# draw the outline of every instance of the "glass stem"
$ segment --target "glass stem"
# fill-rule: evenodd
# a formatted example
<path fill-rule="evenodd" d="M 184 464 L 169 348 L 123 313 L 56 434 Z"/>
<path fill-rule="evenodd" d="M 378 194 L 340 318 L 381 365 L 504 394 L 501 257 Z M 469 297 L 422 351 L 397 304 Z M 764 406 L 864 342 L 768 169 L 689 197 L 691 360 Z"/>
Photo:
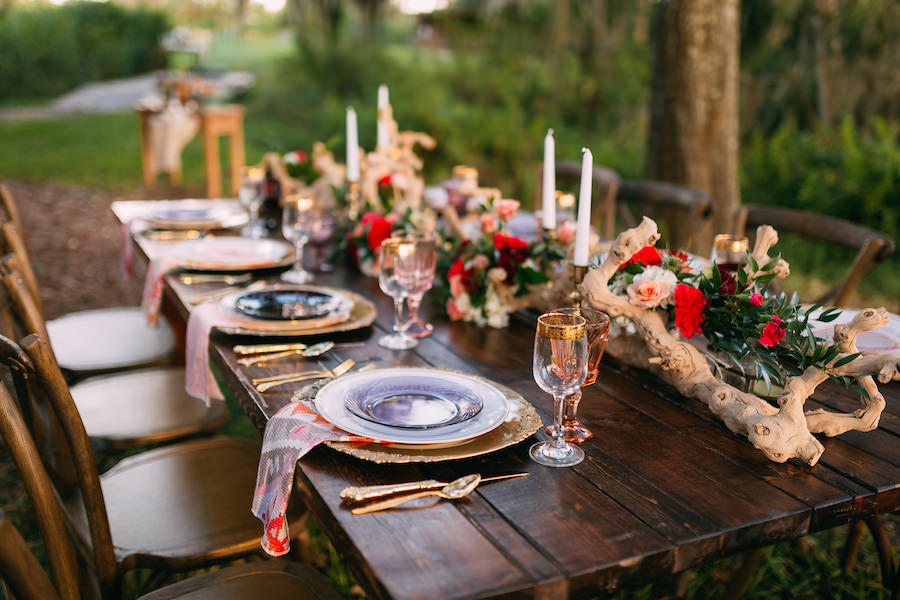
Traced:
<path fill-rule="evenodd" d="M 409 309 L 409 315 L 408 322 L 413 323 L 418 322 L 418 312 L 421 302 L 421 298 L 413 296 L 408 296 L 407 302 Z"/>
<path fill-rule="evenodd" d="M 578 406 L 582 397 L 582 393 L 580 389 L 575 392 L 565 397 L 563 418 L 562 422 L 564 427 L 568 427 L 576 423 L 577 419 L 577 412 Z"/>
<path fill-rule="evenodd" d="M 564 396 L 554 394 L 555 425 L 551 446 L 558 449 L 564 449 L 567 445 L 564 438 L 562 422 L 564 412 L 565 398 Z"/>
<path fill-rule="evenodd" d="M 256 225 L 259 219 L 259 215 L 260 203 L 254 201 L 250 203 L 250 221 L 251 225 Z"/>
<path fill-rule="evenodd" d="M 402 296 L 394 298 L 395 315 L 393 329 L 395 334 L 402 335 L 402 318 L 403 308 L 406 298 Z"/>
<path fill-rule="evenodd" d="M 303 271 L 303 259 L 304 249 L 306 244 L 306 240 L 302 240 L 295 243 L 296 250 L 294 270 L 298 272 Z"/>

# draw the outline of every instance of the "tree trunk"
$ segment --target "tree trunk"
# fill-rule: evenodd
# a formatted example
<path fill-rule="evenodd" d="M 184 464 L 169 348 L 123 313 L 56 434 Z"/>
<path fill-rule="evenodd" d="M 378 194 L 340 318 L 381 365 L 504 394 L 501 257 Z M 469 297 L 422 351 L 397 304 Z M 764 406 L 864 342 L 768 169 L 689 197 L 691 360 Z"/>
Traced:
<path fill-rule="evenodd" d="M 739 0 L 664 0 L 656 6 L 654 64 L 648 151 L 645 169 L 648 178 L 691 186 L 711 194 L 715 202 L 712 225 L 693 236 L 695 250 L 708 251 L 713 233 L 731 231 L 740 202 L 737 176 L 738 158 L 738 100 Z"/>

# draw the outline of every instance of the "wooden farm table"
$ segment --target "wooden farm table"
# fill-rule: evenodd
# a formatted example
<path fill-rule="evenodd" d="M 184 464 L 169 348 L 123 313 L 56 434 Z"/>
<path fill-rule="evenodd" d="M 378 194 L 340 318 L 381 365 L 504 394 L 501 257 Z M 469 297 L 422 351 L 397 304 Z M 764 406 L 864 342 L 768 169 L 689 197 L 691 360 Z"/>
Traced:
<path fill-rule="evenodd" d="M 366 591 L 373 597 L 434 599 L 498 597 L 563 598 L 674 573 L 716 558 L 895 510 L 900 499 L 900 385 L 882 386 L 888 403 L 878 430 L 822 440 L 826 450 L 817 466 L 772 463 L 741 437 L 728 432 L 701 402 L 683 397 L 648 374 L 620 366 L 604 358 L 598 383 L 586 389 L 579 416 L 596 434 L 583 445 L 588 458 L 575 468 L 553 469 L 531 463 L 526 450 L 540 435 L 506 450 L 475 459 L 420 465 L 378 465 L 353 458 L 324 447 L 315 448 L 297 464 L 295 494 L 307 505 Z M 359 346 L 341 348 L 329 354 L 327 365 L 347 359 L 376 359 L 379 366 L 422 365 L 444 367 L 481 375 L 511 387 L 536 406 L 545 422 L 550 422 L 552 400 L 533 383 L 531 368 L 534 323 L 516 316 L 506 330 L 483 329 L 429 314 L 436 332 L 412 351 L 389 352 L 375 342 L 391 326 L 391 305 L 373 280 L 340 270 L 318 278 L 319 283 L 349 288 L 374 300 L 380 312 L 374 328 L 329 339 L 362 342 Z M 473 471 L 487 476 L 528 470 L 530 477 L 485 485 L 463 501 L 424 502 L 416 507 L 354 517 L 337 497 L 342 487 L 433 478 L 445 481 Z M 277 362 L 268 367 L 239 367 L 231 347 L 252 340 L 213 334 L 209 360 L 261 433 L 268 418 L 288 401 L 294 386 L 279 387 L 261 396 L 250 386 L 250 378 L 297 369 L 297 362 Z M 190 297 L 209 288 L 185 286 L 169 276 L 166 295 L 176 315 L 187 316 Z M 848 411 L 856 402 L 852 395 L 827 384 L 809 403 Z"/>

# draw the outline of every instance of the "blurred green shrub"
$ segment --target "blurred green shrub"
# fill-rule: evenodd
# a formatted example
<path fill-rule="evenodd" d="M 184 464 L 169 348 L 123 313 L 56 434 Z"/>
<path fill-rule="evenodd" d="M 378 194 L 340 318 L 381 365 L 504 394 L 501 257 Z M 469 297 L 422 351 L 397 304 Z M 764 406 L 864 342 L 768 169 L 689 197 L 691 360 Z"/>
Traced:
<path fill-rule="evenodd" d="M 43 5 L 10 9 L 0 14 L 0 98 L 39 97 L 59 94 L 81 83 L 143 73 L 165 65 L 165 58 L 159 47 L 160 38 L 170 27 L 168 17 L 162 12 L 144 9 L 128 9 L 115 4 L 92 2 L 73 2 L 57 7 Z"/>
<path fill-rule="evenodd" d="M 889 123 L 879 118 L 872 119 L 865 131 L 855 126 L 852 119 L 847 116 L 835 130 L 803 131 L 790 122 L 777 129 L 770 137 L 755 133 L 742 149 L 742 200 L 747 203 L 773 204 L 822 213 L 860 223 L 889 235 L 900 243 L 900 122 Z"/>

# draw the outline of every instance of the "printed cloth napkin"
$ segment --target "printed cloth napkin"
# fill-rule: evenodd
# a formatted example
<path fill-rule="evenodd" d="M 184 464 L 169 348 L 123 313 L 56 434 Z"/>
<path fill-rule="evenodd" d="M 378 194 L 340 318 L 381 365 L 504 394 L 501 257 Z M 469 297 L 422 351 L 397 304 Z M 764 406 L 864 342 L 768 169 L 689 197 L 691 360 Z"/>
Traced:
<path fill-rule="evenodd" d="M 285 331 L 284 322 L 259 320 L 239 317 L 231 314 L 225 310 L 219 302 L 208 302 L 192 308 L 188 322 L 186 336 L 186 391 L 192 396 L 202 399 L 208 403 L 212 399 L 221 399 L 222 395 L 209 368 L 208 358 L 210 333 L 214 327 L 228 327 L 288 334 L 303 334 L 303 329 L 297 329 L 295 324 L 289 331 Z M 304 322 L 305 329 L 317 329 L 345 321 L 349 318 L 349 306 L 346 310 L 317 319 L 310 319 Z"/>
<path fill-rule="evenodd" d="M 292 487 L 296 462 L 317 444 L 327 441 L 337 441 L 371 443 L 378 440 L 352 435 L 333 426 L 316 412 L 312 400 L 325 381 L 308 386 L 296 394 L 293 400 L 269 419 L 265 429 L 256 485 L 251 510 L 264 524 L 264 533 L 261 543 L 262 548 L 270 555 L 279 556 L 286 554 L 290 548 L 290 539 L 286 511 Z"/>

